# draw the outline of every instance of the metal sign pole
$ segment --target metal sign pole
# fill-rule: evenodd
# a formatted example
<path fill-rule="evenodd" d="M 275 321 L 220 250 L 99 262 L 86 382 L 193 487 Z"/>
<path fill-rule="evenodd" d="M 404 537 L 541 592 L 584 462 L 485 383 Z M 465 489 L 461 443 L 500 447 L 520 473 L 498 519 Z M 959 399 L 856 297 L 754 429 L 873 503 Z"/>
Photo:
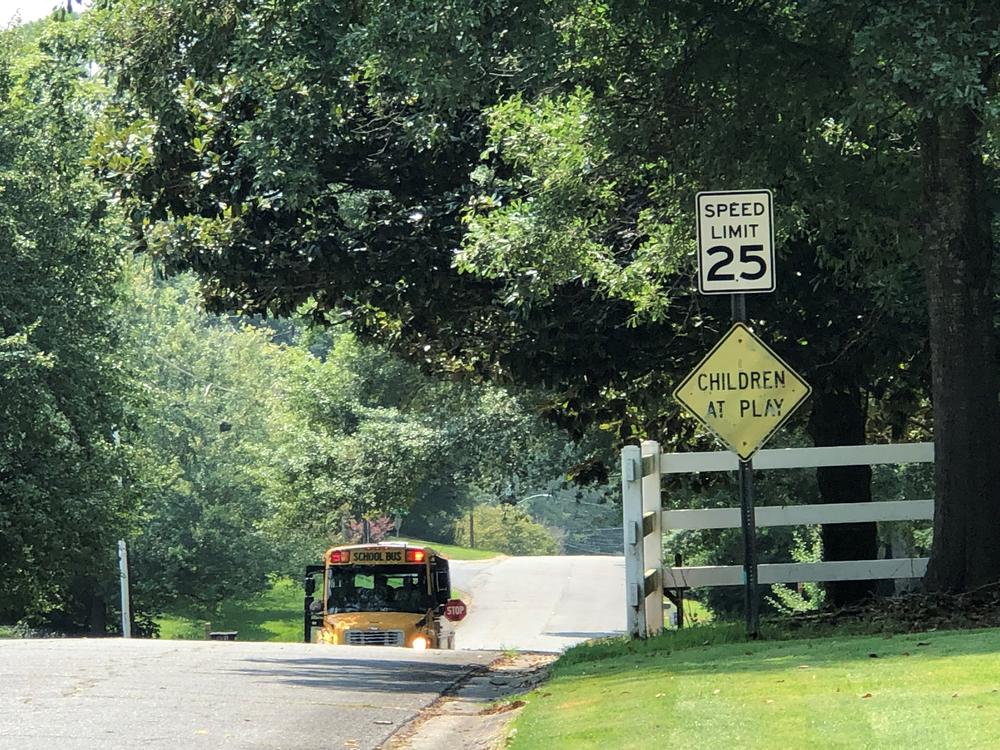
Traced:
<path fill-rule="evenodd" d="M 127 547 L 124 540 L 119 540 L 118 545 L 120 576 L 121 615 L 122 635 L 125 638 L 131 638 L 130 584 L 129 580 Z"/>
<path fill-rule="evenodd" d="M 752 460 L 739 461 L 738 477 L 744 550 L 745 613 L 747 636 L 755 640 L 759 634 L 759 617 L 757 592 L 758 570 L 757 563 L 755 517 L 753 493 L 753 475 Z M 748 323 L 745 294 L 733 294 L 731 297 L 733 322 Z"/>

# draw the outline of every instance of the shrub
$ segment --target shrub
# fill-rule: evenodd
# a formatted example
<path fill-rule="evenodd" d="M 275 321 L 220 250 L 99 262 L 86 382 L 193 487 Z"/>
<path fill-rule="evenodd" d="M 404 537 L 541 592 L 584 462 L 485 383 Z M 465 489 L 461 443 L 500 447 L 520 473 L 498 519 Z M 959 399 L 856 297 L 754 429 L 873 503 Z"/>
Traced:
<path fill-rule="evenodd" d="M 532 521 L 531 517 L 522 509 L 509 505 L 478 505 L 473 512 L 476 548 L 496 550 L 511 555 L 547 555 L 559 553 L 559 544 L 551 532 L 545 527 Z M 470 546 L 468 519 L 456 523 L 455 532 L 456 543 L 462 546 Z"/>

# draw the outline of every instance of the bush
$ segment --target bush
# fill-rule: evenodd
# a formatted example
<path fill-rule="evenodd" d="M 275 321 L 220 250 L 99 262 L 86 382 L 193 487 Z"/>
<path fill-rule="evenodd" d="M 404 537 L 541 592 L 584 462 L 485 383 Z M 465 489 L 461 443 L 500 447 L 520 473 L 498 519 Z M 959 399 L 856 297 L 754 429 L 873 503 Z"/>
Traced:
<path fill-rule="evenodd" d="M 545 527 L 532 521 L 530 516 L 522 509 L 508 505 L 478 505 L 473 512 L 476 548 L 493 550 L 512 555 L 545 555 L 556 554 L 560 551 L 558 542 L 551 532 Z M 455 539 L 459 546 L 471 547 L 467 520 L 463 519 L 455 525 Z"/>

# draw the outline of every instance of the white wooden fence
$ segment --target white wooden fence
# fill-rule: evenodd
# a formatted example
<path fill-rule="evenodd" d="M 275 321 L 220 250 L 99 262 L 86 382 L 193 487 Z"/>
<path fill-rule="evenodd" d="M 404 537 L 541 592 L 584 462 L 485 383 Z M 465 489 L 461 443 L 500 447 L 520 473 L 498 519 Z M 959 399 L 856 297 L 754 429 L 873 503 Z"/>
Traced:
<path fill-rule="evenodd" d="M 663 564 L 662 533 L 669 529 L 716 529 L 740 527 L 740 507 L 693 510 L 662 510 L 660 477 L 664 474 L 737 471 L 738 456 L 730 451 L 675 454 L 662 454 L 658 442 L 646 441 L 639 446 L 628 446 L 621 451 L 626 581 L 627 630 L 632 637 L 647 637 L 663 630 L 663 589 L 744 584 L 743 566 L 668 567 Z M 898 444 L 763 450 L 754 455 L 754 470 L 934 462 L 933 443 Z M 904 501 L 758 507 L 754 510 L 757 527 L 933 519 L 933 500 L 908 500 Z M 758 568 L 760 584 L 913 578 L 923 577 L 928 558 L 904 558 L 900 559 L 762 564 Z"/>

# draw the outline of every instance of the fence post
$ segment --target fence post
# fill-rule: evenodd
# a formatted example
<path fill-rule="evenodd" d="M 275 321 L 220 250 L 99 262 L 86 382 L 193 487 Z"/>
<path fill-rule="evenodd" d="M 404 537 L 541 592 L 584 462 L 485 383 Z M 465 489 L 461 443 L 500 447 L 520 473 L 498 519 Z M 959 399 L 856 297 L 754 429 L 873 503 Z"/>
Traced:
<path fill-rule="evenodd" d="M 634 446 L 624 446 L 621 453 L 622 498 L 626 593 L 626 630 L 631 638 L 646 637 L 646 619 L 644 613 L 644 589 L 643 536 L 642 457 L 640 447 Z"/>
<path fill-rule="evenodd" d="M 661 525 L 662 513 L 660 459 L 660 447 L 659 442 L 648 440 L 641 443 L 642 467 L 643 553 L 644 612 L 645 626 L 647 637 L 662 633 L 664 623 L 662 569 L 662 538 Z"/>

